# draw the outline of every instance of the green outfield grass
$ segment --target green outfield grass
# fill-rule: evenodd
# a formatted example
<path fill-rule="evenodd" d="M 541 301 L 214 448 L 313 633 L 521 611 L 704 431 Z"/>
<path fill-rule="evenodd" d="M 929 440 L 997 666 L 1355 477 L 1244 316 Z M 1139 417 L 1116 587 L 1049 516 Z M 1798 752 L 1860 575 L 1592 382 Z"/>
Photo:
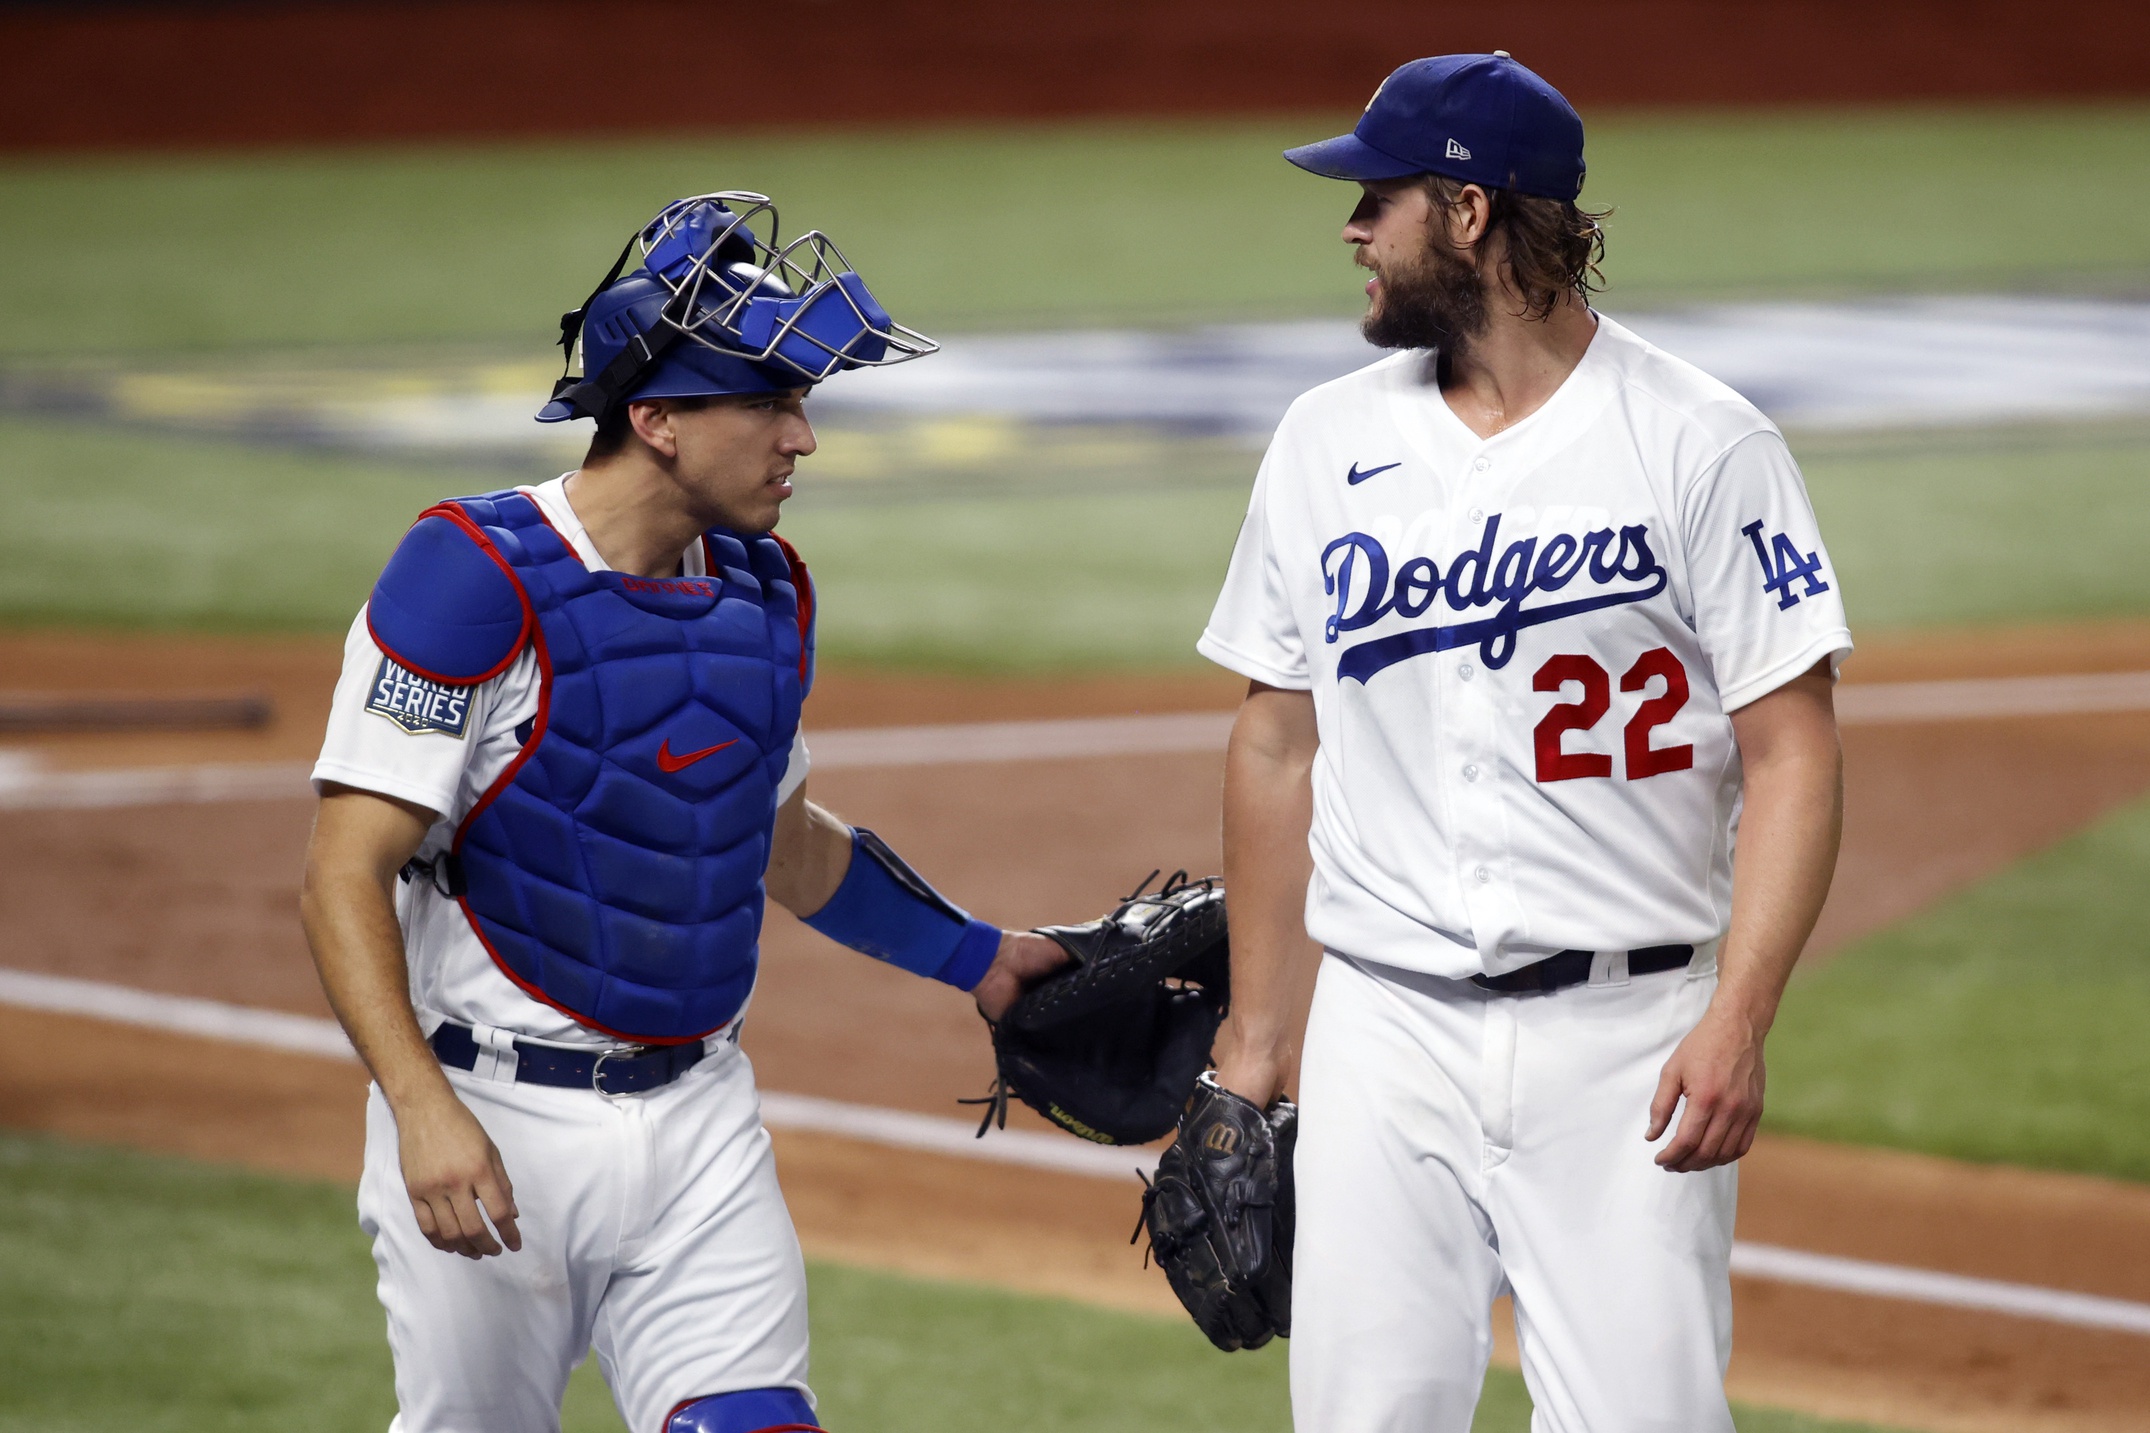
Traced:
<path fill-rule="evenodd" d="M 211 1166 L 0 1133 L 0 1433 L 290 1433 L 379 1433 L 394 1412 L 390 1370 L 370 1260 L 345 1187 L 264 1177 Z M 1057 1301 L 819 1265 L 811 1270 L 816 1380 L 823 1418 L 839 1433 L 1205 1433 L 1281 1433 L 1288 1428 L 1283 1350 L 1221 1356 L 1186 1322 L 1115 1314 Z M 564 1433 L 617 1433 L 621 1426 L 591 1362 L 576 1374 L 566 1405 Z M 1477 1433 L 1524 1433 L 1530 1405 L 1516 1374 L 1493 1371 Z M 1742 1433 L 1861 1433 L 1856 1427 L 1772 1410 L 1741 1410 Z"/>
<path fill-rule="evenodd" d="M 977 671 L 1190 665 L 1238 525 L 1255 458 L 1200 449 L 1195 465 L 1133 470 L 1106 485 L 1060 495 L 858 501 L 859 484 L 816 483 L 810 461 L 783 528 L 807 555 L 823 592 L 822 651 L 833 661 Z M 52 420 L 0 419 L 0 448 L 10 463 L 0 494 L 0 621 L 93 624 L 341 631 L 412 515 L 436 498 L 537 476 L 287 453 L 231 443 L 74 427 Z M 2138 427 L 1819 443 L 1807 453 L 1807 474 L 1856 627 L 1865 630 L 1963 623 L 2101 618 L 2150 612 L 2150 433 Z"/>
<path fill-rule="evenodd" d="M 304 151 L 195 157 L 15 160 L 0 165 L 0 354 L 452 340 L 500 341 L 540 349 L 554 338 L 553 316 L 585 295 L 628 229 L 676 194 L 718 187 L 762 188 L 784 200 L 790 218 L 831 231 L 898 315 L 925 326 L 1172 321 L 1197 317 L 1356 310 L 1357 288 L 1335 236 L 1353 191 L 1290 169 L 1277 150 L 1349 125 L 1344 115 L 1241 123 L 1097 124 L 790 137 L 733 135 L 659 141 Z M 1589 203 L 1616 208 L 1608 270 L 1617 297 L 2134 282 L 2150 274 L 2150 105 L 1591 116 Z"/>
<path fill-rule="evenodd" d="M 2145 961 L 2143 932 L 2150 927 L 2150 804 L 2137 805 L 1900 925 L 1870 937 L 1794 981 L 1770 1040 L 1770 1129 L 1963 1157 L 2150 1181 L 2150 961 Z"/>

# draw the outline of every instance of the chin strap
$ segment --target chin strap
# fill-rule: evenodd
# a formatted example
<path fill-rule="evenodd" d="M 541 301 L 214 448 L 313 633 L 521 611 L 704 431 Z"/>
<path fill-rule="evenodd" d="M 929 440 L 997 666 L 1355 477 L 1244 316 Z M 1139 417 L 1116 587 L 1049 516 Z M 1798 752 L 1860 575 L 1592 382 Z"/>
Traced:
<path fill-rule="evenodd" d="M 634 249 L 639 235 L 630 237 L 603 278 L 577 308 L 561 315 L 559 342 L 564 354 L 563 375 L 553 384 L 552 400 L 566 402 L 581 416 L 601 420 L 622 394 L 630 391 L 682 335 L 675 324 L 660 323 L 652 333 L 637 333 L 600 373 L 577 378 L 565 370 L 573 365 L 576 348 L 590 305 L 618 279 Z"/>

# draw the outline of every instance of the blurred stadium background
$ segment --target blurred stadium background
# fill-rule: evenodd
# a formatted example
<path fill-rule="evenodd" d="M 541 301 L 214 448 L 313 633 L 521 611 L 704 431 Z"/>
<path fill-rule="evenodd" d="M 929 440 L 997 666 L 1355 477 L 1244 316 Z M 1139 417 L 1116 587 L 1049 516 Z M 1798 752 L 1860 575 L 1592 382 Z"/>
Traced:
<path fill-rule="evenodd" d="M 752 187 L 837 239 L 897 315 L 948 344 L 930 364 L 839 379 L 813 400 L 822 440 L 783 522 L 821 584 L 827 796 L 906 841 L 957 896 L 1010 923 L 1079 917 L 1165 856 L 1215 862 L 1215 748 L 984 765 L 957 752 L 894 765 L 878 728 L 1228 711 L 1235 691 L 1192 654 L 1269 425 L 1296 391 L 1361 362 L 1340 190 L 1289 169 L 1276 151 L 1345 126 L 1381 74 L 1417 54 L 1505 47 L 1571 94 L 1590 123 L 1588 203 L 1613 208 L 1602 308 L 1742 388 L 1784 425 L 1806 470 L 1863 649 L 1848 670 L 1849 837 L 1836 895 L 1773 1042 L 1771 1133 L 1746 1170 L 1742 1239 L 1824 1261 L 1750 1261 L 1739 1283 L 1741 1429 L 2150 1429 L 2150 13 L 2135 2 L 1528 0 L 1483 6 L 811 0 L 754 13 L 680 3 L 227 3 L 0 4 L 0 1430 L 381 1428 L 394 1406 L 365 1248 L 350 1211 L 356 1073 L 304 1048 L 322 1013 L 293 919 L 303 787 L 343 629 L 409 517 L 437 497 L 553 475 L 576 451 L 527 421 L 555 371 L 554 328 L 628 229 L 676 193 Z M 1285 1429 L 1282 1355 L 1213 1355 L 1129 1249 L 1133 1181 L 909 1150 L 835 1131 L 829 1110 L 892 1106 L 947 1118 L 986 1068 L 973 1018 L 773 920 L 753 1048 L 815 1276 L 816 1380 L 834 1429 Z M 1523 1429 L 1529 1400 L 1504 1351 L 1479 1427 Z M 603 1387 L 583 1369 L 565 1426 L 617 1428 Z M 1152 826 L 1098 814 L 1100 798 L 1140 791 Z"/>

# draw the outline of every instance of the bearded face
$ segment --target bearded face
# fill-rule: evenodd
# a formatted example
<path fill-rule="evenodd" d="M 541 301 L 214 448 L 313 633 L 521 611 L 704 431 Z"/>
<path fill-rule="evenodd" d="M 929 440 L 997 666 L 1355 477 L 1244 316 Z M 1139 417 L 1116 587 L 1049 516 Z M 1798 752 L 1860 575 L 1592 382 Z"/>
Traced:
<path fill-rule="evenodd" d="M 1378 295 L 1361 325 L 1362 335 L 1378 347 L 1401 349 L 1437 349 L 1453 356 L 1485 329 L 1488 319 L 1487 295 L 1480 271 L 1440 240 L 1429 225 L 1425 243 L 1411 259 L 1373 265 L 1379 280 Z"/>

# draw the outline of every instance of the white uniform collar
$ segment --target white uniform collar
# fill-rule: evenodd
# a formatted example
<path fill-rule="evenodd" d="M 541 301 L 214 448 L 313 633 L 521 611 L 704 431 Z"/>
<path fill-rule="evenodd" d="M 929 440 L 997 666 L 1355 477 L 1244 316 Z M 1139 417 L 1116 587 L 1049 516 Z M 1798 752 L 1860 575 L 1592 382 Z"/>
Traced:
<path fill-rule="evenodd" d="M 518 490 L 531 498 L 539 507 L 544 516 L 569 544 L 586 568 L 593 572 L 611 570 L 603 560 L 565 493 L 565 483 L 572 474 L 564 474 L 557 478 L 534 486 L 522 486 Z M 707 576 L 703 545 L 697 541 L 683 553 L 681 575 L 691 577 Z"/>

